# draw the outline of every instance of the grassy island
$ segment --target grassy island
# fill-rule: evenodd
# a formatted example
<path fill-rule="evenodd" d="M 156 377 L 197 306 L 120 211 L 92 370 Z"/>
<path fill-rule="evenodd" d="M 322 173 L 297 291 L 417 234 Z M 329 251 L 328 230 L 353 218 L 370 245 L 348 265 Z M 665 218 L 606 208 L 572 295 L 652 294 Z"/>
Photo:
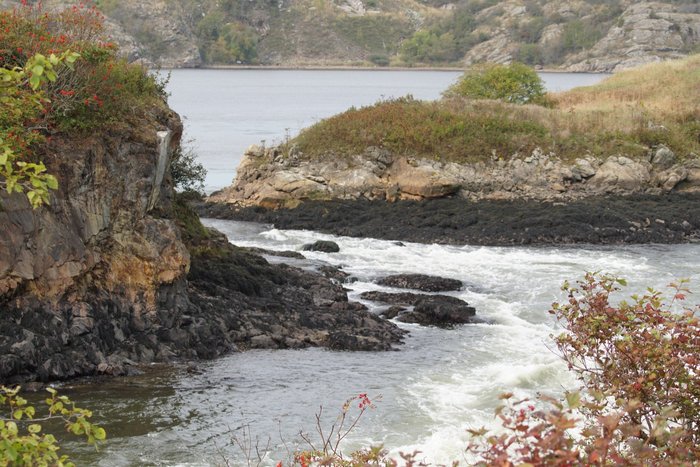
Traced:
<path fill-rule="evenodd" d="M 670 148 L 681 158 L 700 153 L 700 94 L 698 87 L 700 80 L 700 54 L 681 60 L 654 64 L 616 74 L 597 85 L 547 95 L 548 105 L 519 105 L 490 100 L 449 97 L 433 102 L 418 101 L 409 96 L 380 102 L 370 106 L 350 110 L 320 122 L 304 131 L 288 144 L 296 146 L 307 160 L 323 159 L 330 155 L 345 156 L 360 154 L 368 147 L 383 147 L 396 155 L 456 162 L 476 162 L 494 157 L 509 159 L 512 155 L 529 153 L 537 147 L 564 160 L 590 155 L 596 157 L 623 155 L 634 159 L 646 157 L 650 148 L 662 144 Z"/>

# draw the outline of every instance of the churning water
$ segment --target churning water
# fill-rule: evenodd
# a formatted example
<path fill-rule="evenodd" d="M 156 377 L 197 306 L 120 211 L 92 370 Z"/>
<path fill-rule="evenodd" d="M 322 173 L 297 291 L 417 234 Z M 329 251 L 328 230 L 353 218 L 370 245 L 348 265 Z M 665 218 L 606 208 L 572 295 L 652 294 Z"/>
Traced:
<path fill-rule="evenodd" d="M 333 352 L 317 349 L 243 352 L 200 364 L 195 374 L 177 368 L 75 389 L 74 396 L 108 420 L 109 442 L 98 454 L 84 452 L 85 460 L 103 465 L 215 465 L 228 458 L 232 465 L 244 465 L 244 455 L 231 437 L 241 440 L 245 433 L 271 449 L 266 466 L 285 457 L 297 445 L 299 429 L 314 432 L 314 413 L 322 406 L 330 424 L 346 398 L 362 392 L 383 397 L 348 440 L 347 448 L 382 444 L 396 452 L 419 450 L 428 461 L 444 463 L 463 459 L 467 428 L 494 424 L 493 411 L 502 392 L 509 391 L 525 396 L 542 392 L 556 395 L 576 384 L 550 348 L 550 335 L 559 331 L 548 310 L 552 302 L 564 298 L 559 288 L 564 279 L 577 280 L 587 271 L 604 271 L 627 278 L 630 284 L 625 297 L 650 286 L 662 289 L 670 282 L 686 276 L 694 285 L 700 281 L 700 245 L 603 247 L 483 247 L 430 245 L 333 236 L 307 231 L 280 231 L 264 225 L 231 221 L 205 220 L 206 224 L 224 232 L 239 245 L 281 250 L 299 250 L 303 244 L 322 239 L 337 241 L 341 253 L 303 252 L 309 260 L 301 261 L 270 257 L 269 261 L 286 261 L 310 269 L 326 264 L 340 266 L 358 280 L 348 285 L 351 300 L 366 290 L 391 290 L 375 285 L 375 280 L 388 274 L 418 272 L 463 280 L 466 288 L 452 294 L 469 302 L 490 324 L 466 325 L 449 330 L 401 324 L 411 332 L 398 352 Z M 377 304 L 365 302 L 373 310 Z"/>
<path fill-rule="evenodd" d="M 586 271 L 603 271 L 627 278 L 630 284 L 626 296 L 650 286 L 662 289 L 670 282 L 686 276 L 694 287 L 700 280 L 700 245 L 600 247 L 485 247 L 430 245 L 331 236 L 308 231 L 281 231 L 261 224 L 208 220 L 206 224 L 224 231 L 235 244 L 281 250 L 299 250 L 302 245 L 321 238 L 336 241 L 342 250 L 336 254 L 305 252 L 308 260 L 287 262 L 309 269 L 328 264 L 341 267 L 358 280 L 348 285 L 351 300 L 364 291 L 380 289 L 375 280 L 392 273 L 417 272 L 462 280 L 466 288 L 452 294 L 469 302 L 490 324 L 468 325 L 449 330 L 401 324 L 411 332 L 398 352 L 332 352 L 319 349 L 245 352 L 198 364 L 194 372 L 183 367 L 155 367 L 148 374 L 64 389 L 84 406 L 92 408 L 108 432 L 108 441 L 98 453 L 74 444 L 66 445 L 80 463 L 108 466 L 159 465 L 244 465 L 248 445 L 255 459 L 255 439 L 264 453 L 269 440 L 270 453 L 264 458 L 266 466 L 287 458 L 287 451 L 295 449 L 300 429 L 314 433 L 315 413 L 324 406 L 324 422 L 330 424 L 347 398 L 360 393 L 383 397 L 348 439 L 347 449 L 381 443 L 395 452 L 419 450 L 429 462 L 440 463 L 463 459 L 467 428 L 493 424 L 498 395 L 507 390 L 525 396 L 540 392 L 558 394 L 575 383 L 550 348 L 550 335 L 559 331 L 548 311 L 552 302 L 562 299 L 561 282 L 581 278 Z M 453 72 L 393 71 L 174 70 L 171 80 L 171 105 L 186 118 L 187 133 L 196 139 L 201 160 L 209 171 L 207 187 L 210 191 L 229 184 L 244 148 L 253 143 L 279 141 L 303 127 L 349 107 L 371 104 L 379 99 L 411 94 L 420 99 L 434 99 L 459 75 Z M 600 75 L 544 74 L 550 90 L 594 83 Z M 231 440 L 234 435 L 244 447 Z"/>

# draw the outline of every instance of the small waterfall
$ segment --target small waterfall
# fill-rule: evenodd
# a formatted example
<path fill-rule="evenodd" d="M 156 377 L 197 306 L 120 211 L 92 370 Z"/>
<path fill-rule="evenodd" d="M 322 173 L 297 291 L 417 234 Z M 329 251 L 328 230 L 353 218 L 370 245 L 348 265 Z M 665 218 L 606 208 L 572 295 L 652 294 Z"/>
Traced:
<path fill-rule="evenodd" d="M 153 209 L 158 201 L 161 187 L 169 159 L 169 147 L 172 135 L 172 130 L 157 131 L 158 143 L 158 156 L 156 169 L 153 184 L 152 191 L 149 199 L 148 206 L 149 211 Z"/>

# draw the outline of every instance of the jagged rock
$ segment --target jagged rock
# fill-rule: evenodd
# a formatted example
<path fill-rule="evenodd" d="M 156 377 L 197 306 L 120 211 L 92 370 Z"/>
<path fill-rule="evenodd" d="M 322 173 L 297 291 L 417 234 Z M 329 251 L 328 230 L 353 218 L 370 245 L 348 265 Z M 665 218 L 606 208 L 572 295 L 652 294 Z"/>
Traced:
<path fill-rule="evenodd" d="M 335 253 L 341 251 L 337 243 L 330 241 L 319 240 L 311 244 L 307 244 L 302 247 L 302 251 L 317 251 L 329 253 Z"/>
<path fill-rule="evenodd" d="M 614 156 L 607 159 L 598 169 L 595 175 L 589 180 L 588 185 L 594 189 L 607 192 L 620 191 L 632 192 L 637 191 L 642 191 L 650 179 L 649 169 L 642 164 L 622 156 Z"/>
<path fill-rule="evenodd" d="M 440 295 L 429 295 L 409 293 L 390 293 L 375 291 L 361 293 L 360 297 L 366 300 L 377 301 L 394 305 L 384 312 L 385 316 L 389 319 L 395 318 L 400 322 L 439 326 L 449 326 L 475 322 L 475 309 L 466 302 L 455 297 Z M 404 307 L 414 307 L 408 310 Z"/>
<path fill-rule="evenodd" d="M 357 279 L 350 276 L 350 274 L 343 271 L 338 267 L 330 266 L 322 266 L 319 268 L 319 272 L 336 283 L 341 284 L 356 281 Z"/>
<path fill-rule="evenodd" d="M 399 274 L 382 278 L 376 282 L 380 285 L 398 288 L 413 289 L 428 292 L 437 292 L 456 291 L 461 289 L 463 285 L 461 281 L 453 279 L 439 277 L 420 274 Z"/>
<path fill-rule="evenodd" d="M 476 313 L 475 308 L 470 306 L 465 302 L 455 297 L 436 295 L 432 295 L 417 300 L 412 311 L 407 311 L 398 315 L 396 319 L 401 322 L 443 327 L 449 327 L 459 324 L 465 324 L 473 322 Z"/>
<path fill-rule="evenodd" d="M 304 255 L 296 251 L 291 251 L 287 250 L 281 251 L 275 250 L 271 250 L 260 248 L 250 247 L 246 249 L 253 254 L 279 257 L 283 257 L 302 260 L 306 258 Z"/>
<path fill-rule="evenodd" d="M 581 181 L 583 179 L 587 179 L 594 176 L 596 174 L 596 170 L 588 159 L 576 159 L 575 163 L 570 169 L 573 179 L 577 181 Z"/>
<path fill-rule="evenodd" d="M 662 170 L 666 170 L 672 167 L 676 162 L 676 157 L 675 153 L 665 146 L 661 145 L 663 146 L 658 147 L 654 153 L 651 162 L 654 167 Z"/>
<path fill-rule="evenodd" d="M 667 59 L 678 58 L 685 55 L 685 48 L 687 43 L 697 43 L 697 39 L 700 35 L 700 15 L 696 12 L 684 12 L 681 6 L 671 3 L 642 1 L 631 3 L 621 15 L 616 24 L 611 27 L 605 36 L 590 50 L 567 60 L 566 66 L 571 71 L 600 71 L 613 72 Z"/>

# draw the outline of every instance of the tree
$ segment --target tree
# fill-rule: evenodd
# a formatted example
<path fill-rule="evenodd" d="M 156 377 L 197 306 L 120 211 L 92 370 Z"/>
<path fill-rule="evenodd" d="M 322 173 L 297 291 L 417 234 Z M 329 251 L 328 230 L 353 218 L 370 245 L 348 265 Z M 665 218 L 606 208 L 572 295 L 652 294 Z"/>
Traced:
<path fill-rule="evenodd" d="M 544 85 L 541 79 L 533 69 L 521 63 L 515 63 L 508 65 L 494 64 L 490 63 L 475 66 L 463 74 L 461 78 L 444 93 L 444 97 L 464 97 L 474 99 L 493 99 L 515 104 L 546 104 L 546 95 Z"/>

